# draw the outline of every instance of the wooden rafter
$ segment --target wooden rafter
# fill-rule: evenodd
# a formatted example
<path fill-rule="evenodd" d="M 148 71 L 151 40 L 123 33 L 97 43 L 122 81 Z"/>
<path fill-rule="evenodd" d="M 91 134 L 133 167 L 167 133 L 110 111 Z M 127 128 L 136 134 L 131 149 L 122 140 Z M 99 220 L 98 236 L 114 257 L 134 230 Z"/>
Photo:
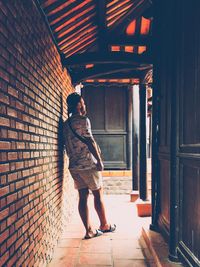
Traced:
<path fill-rule="evenodd" d="M 86 42 L 90 42 L 90 40 L 96 38 L 97 33 L 96 32 L 92 32 L 92 33 L 85 34 L 84 36 L 74 43 L 73 43 L 65 48 L 64 49 L 62 52 L 64 53 L 75 50 L 77 48 L 82 45 L 88 43 Z"/>
<path fill-rule="evenodd" d="M 86 24 L 82 24 L 77 27 L 75 32 L 73 33 L 70 32 L 66 34 L 61 38 L 59 40 L 58 45 L 62 46 L 65 43 L 69 41 L 75 37 L 80 33 L 85 30 L 89 30 L 91 27 L 95 27 L 94 26 L 92 22 L 87 23 L 89 22 L 84 23 Z"/>
<path fill-rule="evenodd" d="M 141 16 L 145 10 L 151 6 L 151 4 L 149 0 L 137 0 L 129 11 L 111 27 L 110 26 L 109 32 L 114 32 L 115 34 L 119 32 L 123 32 L 124 30 L 127 26 L 132 20 L 137 18 Z"/>
<path fill-rule="evenodd" d="M 71 57 L 73 55 L 78 52 L 80 53 L 85 52 L 87 51 L 88 47 L 93 46 L 95 41 L 96 41 L 96 38 L 91 39 L 90 41 L 86 41 L 88 42 L 80 45 L 82 46 L 80 46 L 76 49 L 67 53 L 66 54 L 67 57 Z M 66 60 L 62 61 L 65 63 L 62 65 L 65 65 Z"/>
<path fill-rule="evenodd" d="M 80 11 L 78 10 L 87 4 L 87 3 L 81 1 L 83 0 L 77 0 L 76 2 L 71 4 L 69 9 L 69 6 L 66 6 L 66 7 L 51 15 L 52 14 L 48 14 L 47 16 L 51 26 L 65 18 L 72 14 L 72 13 Z"/>
<path fill-rule="evenodd" d="M 77 1 L 76 0 L 70 1 L 63 0 L 59 0 L 59 1 L 47 1 L 45 2 L 47 3 L 43 4 L 44 10 L 46 14 L 51 14 L 56 12 L 60 10 L 60 8 L 68 6 L 73 2 Z M 50 2 L 50 6 L 48 3 Z"/>
<path fill-rule="evenodd" d="M 74 12 L 71 14 L 66 18 L 66 17 L 61 20 L 52 26 L 52 28 L 55 32 L 59 32 L 60 31 L 64 28 L 66 27 L 70 27 L 70 25 L 75 23 L 81 20 L 82 20 L 83 16 L 87 16 L 91 13 L 89 12 L 94 12 L 94 10 L 95 6 L 90 3 L 89 3 L 81 8 L 80 8 L 78 13 L 76 12 Z"/>
<path fill-rule="evenodd" d="M 76 43 L 82 39 L 82 38 L 86 37 L 86 35 L 96 32 L 96 26 L 92 26 L 94 27 L 90 27 L 85 29 L 83 27 L 83 30 L 79 32 L 76 32 L 73 36 L 72 38 L 65 39 L 65 42 L 62 43 L 62 45 L 60 45 L 60 49 L 62 52 L 62 50 L 67 48 L 68 47 L 69 47 L 74 44 L 78 44 Z"/>
<path fill-rule="evenodd" d="M 76 22 L 77 23 L 73 22 L 69 25 L 63 28 L 60 32 L 56 33 L 56 35 L 58 39 L 58 41 L 67 34 L 69 33 L 70 34 L 74 33 L 77 28 L 81 25 L 83 25 L 89 21 L 91 21 L 91 20 L 95 15 L 94 11 L 92 11 L 87 14 L 88 15 L 83 16 L 76 21 Z"/>

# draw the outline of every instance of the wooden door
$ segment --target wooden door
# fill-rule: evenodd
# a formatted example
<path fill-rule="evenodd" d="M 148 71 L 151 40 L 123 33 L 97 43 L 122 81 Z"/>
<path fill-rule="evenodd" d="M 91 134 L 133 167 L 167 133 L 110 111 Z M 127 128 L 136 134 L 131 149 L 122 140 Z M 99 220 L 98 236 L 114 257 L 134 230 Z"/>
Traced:
<path fill-rule="evenodd" d="M 179 117 L 178 140 L 178 147 L 177 156 L 179 159 L 179 171 L 180 193 L 180 214 L 181 218 L 180 225 L 180 234 L 179 251 L 182 256 L 189 259 L 193 266 L 200 266 L 200 27 L 199 29 L 200 19 L 199 13 L 200 9 L 200 2 L 197 0 L 192 1 L 190 6 L 186 0 L 182 1 L 179 0 L 180 27 L 180 38 L 179 61 L 177 73 L 178 80 L 177 92 L 179 96 L 177 99 L 177 104 Z"/>
<path fill-rule="evenodd" d="M 159 228 L 169 239 L 169 250 L 171 259 L 177 260 L 177 256 L 192 266 L 200 266 L 200 154 L 200 28 L 199 30 L 200 20 L 199 12 L 200 8 L 200 2 L 195 0 L 190 4 L 186 0 L 168 1 L 157 1 L 158 6 L 155 19 L 155 24 L 157 35 L 155 39 L 159 40 L 156 46 L 154 70 L 154 84 L 156 95 L 153 102 L 158 105 L 153 110 L 158 110 L 156 119 L 159 123 L 154 125 L 157 133 L 154 143 L 158 150 L 154 149 L 154 170 L 153 177 L 156 181 L 156 186 L 154 186 L 156 193 L 154 204 L 158 202 L 157 209 L 157 224 Z"/>
<path fill-rule="evenodd" d="M 127 151 L 127 87 L 106 86 L 102 85 L 97 87 L 91 86 L 85 86 L 82 90 L 82 94 L 85 100 L 87 107 L 87 114 L 91 121 L 92 127 L 92 131 L 95 139 L 101 148 L 105 167 L 107 169 L 127 169 L 128 160 Z"/>

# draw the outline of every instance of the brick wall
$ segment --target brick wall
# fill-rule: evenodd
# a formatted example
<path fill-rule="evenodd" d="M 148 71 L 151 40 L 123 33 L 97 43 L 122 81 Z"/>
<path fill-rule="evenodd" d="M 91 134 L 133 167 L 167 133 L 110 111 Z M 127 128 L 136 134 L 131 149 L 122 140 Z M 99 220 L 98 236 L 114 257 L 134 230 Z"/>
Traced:
<path fill-rule="evenodd" d="M 71 178 L 68 176 L 66 155 L 63 163 L 63 155 L 59 138 L 61 117 L 66 118 L 65 101 L 67 94 L 72 91 L 70 78 L 66 70 L 62 68 L 59 55 L 50 35 L 43 17 L 32 0 L 0 1 L 0 117 L 0 221 L 0 266 L 43 266 L 51 257 L 62 228 L 62 222 L 67 222 L 73 209 L 75 194 Z"/>

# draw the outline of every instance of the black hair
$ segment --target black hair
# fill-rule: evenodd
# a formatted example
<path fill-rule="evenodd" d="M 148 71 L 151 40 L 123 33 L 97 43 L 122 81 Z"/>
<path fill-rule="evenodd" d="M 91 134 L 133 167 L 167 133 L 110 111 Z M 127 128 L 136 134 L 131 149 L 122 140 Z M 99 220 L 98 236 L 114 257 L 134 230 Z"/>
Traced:
<path fill-rule="evenodd" d="M 77 106 L 77 105 L 80 101 L 82 97 L 77 93 L 74 93 L 70 94 L 67 98 L 66 103 L 67 101 L 68 113 L 68 117 L 70 113 L 74 112 Z"/>

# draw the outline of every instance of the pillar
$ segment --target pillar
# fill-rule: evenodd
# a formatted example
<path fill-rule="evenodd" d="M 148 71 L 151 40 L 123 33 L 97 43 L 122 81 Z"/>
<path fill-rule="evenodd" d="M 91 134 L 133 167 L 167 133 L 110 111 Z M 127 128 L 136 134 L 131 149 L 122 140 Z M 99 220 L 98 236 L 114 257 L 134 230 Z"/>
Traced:
<path fill-rule="evenodd" d="M 140 140 L 139 144 L 140 148 L 139 147 L 140 152 L 139 157 L 140 166 L 139 170 L 140 176 L 139 183 L 139 187 L 140 199 L 145 200 L 147 200 L 147 155 L 146 150 L 147 152 L 146 132 L 147 111 L 147 106 L 146 89 L 146 85 L 142 84 L 141 83 L 139 92 L 140 98 Z"/>
<path fill-rule="evenodd" d="M 139 148 L 140 140 L 139 136 L 140 132 L 140 126 L 139 128 L 140 123 L 140 119 L 139 121 L 140 115 L 140 111 L 139 100 L 140 102 L 139 95 L 139 86 L 134 84 L 132 92 L 133 96 L 133 103 L 132 122 L 132 179 L 132 189 L 133 191 L 137 191 L 139 188 L 139 162 L 140 164 L 139 155 L 140 157 Z"/>

